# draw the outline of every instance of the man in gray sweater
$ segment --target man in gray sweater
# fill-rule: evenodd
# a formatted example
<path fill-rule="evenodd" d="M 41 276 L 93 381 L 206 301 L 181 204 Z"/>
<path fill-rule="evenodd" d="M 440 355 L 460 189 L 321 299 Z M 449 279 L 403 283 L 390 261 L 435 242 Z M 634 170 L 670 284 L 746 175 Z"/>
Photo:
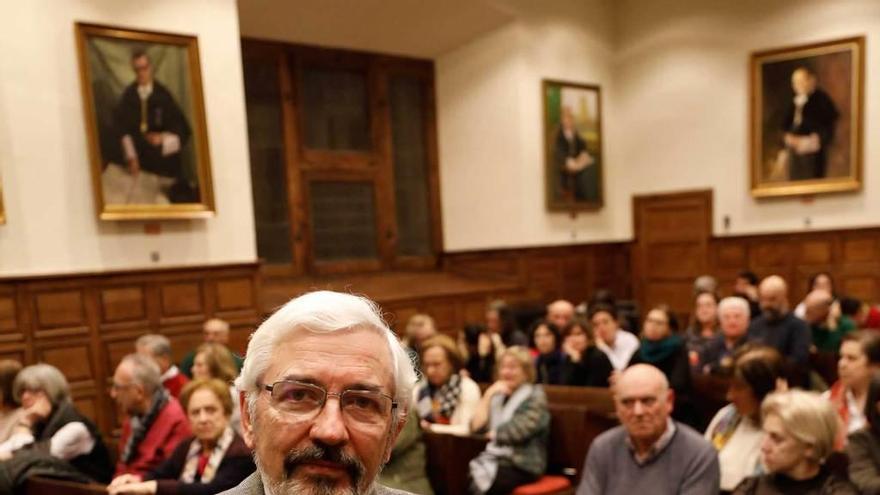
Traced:
<path fill-rule="evenodd" d="M 716 451 L 701 435 L 689 427 L 670 419 L 674 401 L 673 393 L 664 374 L 652 365 L 640 364 L 626 369 L 618 378 L 615 388 L 615 408 L 622 425 L 606 432 L 595 439 L 588 453 L 577 495 L 662 495 L 666 494 L 703 495 L 719 493 L 720 473 Z"/>

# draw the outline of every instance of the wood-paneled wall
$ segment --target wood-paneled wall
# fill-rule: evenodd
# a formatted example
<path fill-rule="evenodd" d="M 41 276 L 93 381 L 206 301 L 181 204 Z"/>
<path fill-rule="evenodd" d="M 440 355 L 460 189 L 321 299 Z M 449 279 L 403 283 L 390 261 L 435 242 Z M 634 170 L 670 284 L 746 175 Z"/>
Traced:
<path fill-rule="evenodd" d="M 0 358 L 16 359 L 25 364 L 44 362 L 60 368 L 70 383 L 74 402 L 81 411 L 93 418 L 106 434 L 116 427 L 115 407 L 107 391 L 115 367 L 123 356 L 133 351 L 133 342 L 140 335 L 151 332 L 164 334 L 170 339 L 177 360 L 201 342 L 201 326 L 205 319 L 216 316 L 229 321 L 232 327 L 231 346 L 236 352 L 242 352 L 248 336 L 261 316 L 258 305 L 259 285 L 258 264 L 238 264 L 191 268 L 12 278 L 0 278 Z"/>

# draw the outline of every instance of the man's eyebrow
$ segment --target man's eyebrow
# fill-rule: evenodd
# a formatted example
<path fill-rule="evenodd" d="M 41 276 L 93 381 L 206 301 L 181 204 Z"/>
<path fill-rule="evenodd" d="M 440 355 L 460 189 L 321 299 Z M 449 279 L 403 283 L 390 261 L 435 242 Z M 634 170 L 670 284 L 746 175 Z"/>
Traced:
<path fill-rule="evenodd" d="M 279 381 L 296 381 L 326 388 L 324 384 L 319 380 L 307 375 L 288 374 L 279 378 Z M 382 387 L 378 385 L 364 382 L 355 382 L 347 386 L 342 390 L 354 390 L 374 392 L 385 393 Z"/>

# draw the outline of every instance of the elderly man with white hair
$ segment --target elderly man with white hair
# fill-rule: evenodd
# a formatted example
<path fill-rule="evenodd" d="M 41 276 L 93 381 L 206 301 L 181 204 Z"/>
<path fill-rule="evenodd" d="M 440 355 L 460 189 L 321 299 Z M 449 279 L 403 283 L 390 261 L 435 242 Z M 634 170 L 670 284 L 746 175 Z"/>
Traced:
<path fill-rule="evenodd" d="M 747 300 L 738 296 L 723 298 L 718 305 L 718 314 L 721 332 L 711 339 L 700 354 L 699 367 L 703 373 L 713 373 L 728 369 L 732 366 L 734 353 L 747 342 L 747 332 L 750 322 L 750 306 Z"/>
<path fill-rule="evenodd" d="M 242 425 L 245 441 L 254 451 L 257 471 L 238 486 L 223 493 L 229 495 L 298 495 L 339 494 L 390 495 L 407 493 L 377 485 L 376 479 L 406 421 L 411 392 L 416 380 L 415 372 L 405 350 L 384 322 L 376 305 L 363 297 L 318 290 L 293 299 L 270 317 L 251 336 L 243 369 L 235 384 L 241 392 Z"/>
<path fill-rule="evenodd" d="M 627 495 L 642 494 L 663 495 L 667 494 L 706 495 L 719 493 L 720 474 L 718 458 L 714 449 L 700 434 L 684 424 L 673 421 L 670 416 L 673 409 L 674 395 L 665 376 L 659 369 L 647 364 L 637 364 L 626 369 L 620 376 L 615 386 L 614 398 L 616 411 L 622 425 L 603 433 L 595 439 L 589 449 L 577 495 Z"/>
<path fill-rule="evenodd" d="M 783 277 L 772 275 L 762 280 L 759 286 L 759 303 L 763 314 L 751 322 L 748 332 L 749 340 L 776 348 L 782 355 L 795 364 L 805 368 L 808 363 L 811 340 L 810 331 L 806 323 L 795 316 L 789 309 L 788 292 L 788 287 Z"/>

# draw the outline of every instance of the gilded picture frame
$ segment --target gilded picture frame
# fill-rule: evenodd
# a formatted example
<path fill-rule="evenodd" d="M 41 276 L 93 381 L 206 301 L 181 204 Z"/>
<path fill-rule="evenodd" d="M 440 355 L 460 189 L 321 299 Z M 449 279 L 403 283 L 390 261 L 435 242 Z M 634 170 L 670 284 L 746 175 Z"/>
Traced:
<path fill-rule="evenodd" d="M 100 220 L 146 220 L 206 218 L 215 214 L 211 169 L 200 67 L 198 41 L 195 36 L 147 31 L 76 22 L 75 28 L 86 129 L 96 206 Z"/>
<path fill-rule="evenodd" d="M 757 198 L 856 191 L 862 188 L 862 150 L 864 79 L 864 36 L 754 52 L 751 56 L 750 67 L 751 194 Z"/>
<path fill-rule="evenodd" d="M 604 166 L 602 149 L 601 104 L 601 93 L 598 85 L 576 83 L 554 80 L 543 80 L 541 94 L 543 105 L 546 203 L 548 211 L 566 211 L 570 212 L 599 210 L 603 205 L 603 172 Z"/>

